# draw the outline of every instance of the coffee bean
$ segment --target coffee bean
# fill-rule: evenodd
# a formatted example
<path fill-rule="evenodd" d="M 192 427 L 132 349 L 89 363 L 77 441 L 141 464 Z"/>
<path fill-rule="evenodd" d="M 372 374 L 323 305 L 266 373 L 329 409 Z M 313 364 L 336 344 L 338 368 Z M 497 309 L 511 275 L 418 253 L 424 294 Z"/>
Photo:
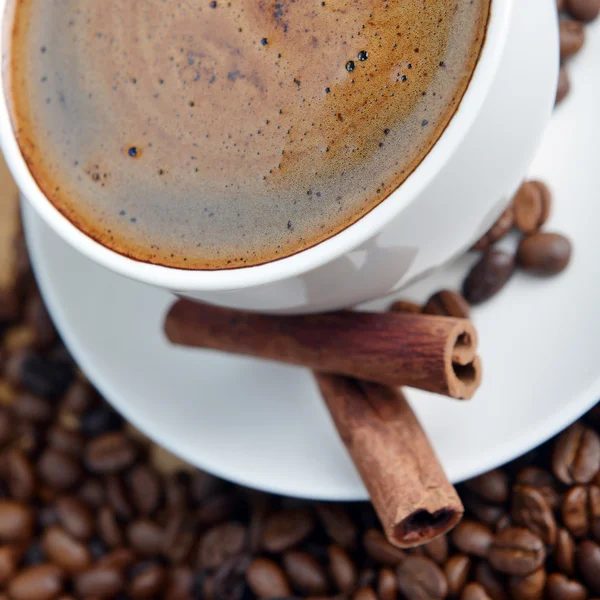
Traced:
<path fill-rule="evenodd" d="M 541 493 L 549 507 L 554 511 L 559 507 L 560 501 L 560 497 L 556 487 L 556 482 L 550 472 L 534 466 L 529 466 L 519 471 L 516 476 L 515 483 L 535 488 Z"/>
<path fill-rule="evenodd" d="M 18 374 L 16 374 L 17 384 L 22 386 L 29 391 L 40 396 L 53 399 L 58 398 L 67 390 L 73 380 L 74 376 L 73 368 L 69 365 L 55 361 L 34 354 L 30 354 L 23 357 Z"/>
<path fill-rule="evenodd" d="M 255 558 L 246 572 L 246 580 L 253 593 L 260 598 L 282 598 L 291 595 L 291 590 L 284 574 L 280 567 L 272 560 L 265 558 Z"/>
<path fill-rule="evenodd" d="M 584 25 L 578 21 L 566 18 L 560 18 L 560 55 L 561 61 L 570 57 L 580 51 L 585 41 L 585 32 Z"/>
<path fill-rule="evenodd" d="M 448 558 L 449 549 L 448 548 L 448 539 L 444 534 L 435 538 L 423 546 L 423 549 L 426 555 L 439 565 L 442 566 Z"/>
<path fill-rule="evenodd" d="M 545 232 L 538 232 L 536 234 L 523 238 L 519 244 L 517 252 L 517 256 L 520 267 L 525 270 L 540 275 L 554 275 L 563 271 L 568 265 L 570 261 L 572 252 L 572 246 L 569 240 L 561 234 Z"/>
<path fill-rule="evenodd" d="M 461 595 L 461 600 L 492 600 L 482 585 L 476 582 L 472 582 L 467 585 L 464 589 Z"/>
<path fill-rule="evenodd" d="M 97 437 L 88 442 L 84 450 L 84 459 L 87 466 L 92 472 L 99 473 L 113 473 L 122 471 L 132 465 L 136 458 L 138 453 L 138 448 L 131 438 L 121 432 L 110 432 Z"/>
<path fill-rule="evenodd" d="M 514 576 L 509 578 L 508 583 L 508 590 L 511 597 L 515 600 L 540 600 L 543 596 L 547 577 L 545 569 L 541 568 L 528 575 L 524 576 Z"/>
<path fill-rule="evenodd" d="M 555 573 L 549 575 L 546 587 L 546 595 L 549 600 L 585 600 L 587 597 L 587 590 L 582 584 L 577 581 L 571 580 L 563 574 Z"/>
<path fill-rule="evenodd" d="M 555 100 L 555 104 L 561 103 L 566 97 L 569 93 L 570 89 L 570 79 L 568 69 L 563 65 L 561 65 L 559 73 L 556 96 Z"/>
<path fill-rule="evenodd" d="M 329 563 L 329 568 L 331 576 L 338 590 L 343 593 L 349 593 L 354 589 L 357 583 L 358 574 L 356 566 L 346 551 L 338 545 L 330 545 L 328 549 Z"/>
<path fill-rule="evenodd" d="M 588 489 L 583 486 L 575 486 L 567 492 L 563 498 L 562 509 L 562 519 L 564 524 L 571 533 L 576 537 L 584 537 L 588 534 L 589 528 L 588 501 Z"/>
<path fill-rule="evenodd" d="M 368 556 L 376 562 L 384 565 L 395 566 L 404 560 L 406 553 L 389 543 L 380 530 L 370 529 L 364 533 L 362 540 L 363 546 Z"/>
<path fill-rule="evenodd" d="M 114 512 L 110 507 L 104 506 L 99 511 L 97 517 L 97 530 L 102 540 L 111 548 L 116 548 L 122 544 L 123 540 L 123 536 Z"/>
<path fill-rule="evenodd" d="M 236 506 L 237 500 L 234 494 L 230 493 L 222 493 L 205 499 L 194 515 L 198 524 L 208 526 L 220 523 L 232 517 Z"/>
<path fill-rule="evenodd" d="M 194 502 L 200 504 L 210 497 L 215 495 L 223 488 L 223 482 L 210 474 L 200 470 L 194 470 L 190 476 L 190 492 Z"/>
<path fill-rule="evenodd" d="M 357 535 L 357 528 L 347 511 L 341 504 L 323 503 L 317 506 L 317 514 L 327 534 L 332 541 L 345 548 L 349 548 L 354 547 Z"/>
<path fill-rule="evenodd" d="M 565 8 L 566 4 L 566 0 L 556 0 L 557 10 L 559 13 L 563 11 Z"/>
<path fill-rule="evenodd" d="M 160 553 L 163 547 L 164 541 L 164 532 L 161 526 L 157 523 L 148 519 L 140 519 L 130 523 L 127 528 L 126 533 L 129 543 L 134 550 L 141 556 L 152 556 Z"/>
<path fill-rule="evenodd" d="M 500 291 L 508 281 L 514 272 L 515 264 L 515 260 L 513 256 L 505 252 L 498 250 L 488 250 L 474 266 L 469 273 L 463 284 L 463 295 L 470 304 L 479 304 L 489 299 Z"/>
<path fill-rule="evenodd" d="M 534 487 L 518 485 L 514 488 L 512 504 L 512 519 L 515 524 L 525 527 L 540 537 L 545 544 L 553 546 L 556 540 L 557 530 L 556 520 L 553 513 L 541 492 Z"/>
<path fill-rule="evenodd" d="M 442 290 L 431 296 L 424 306 L 423 311 L 426 314 L 468 319 L 470 315 L 470 307 L 467 301 L 459 293 L 448 290 Z"/>
<path fill-rule="evenodd" d="M 490 548 L 488 556 L 490 563 L 494 568 L 503 573 L 522 576 L 530 574 L 542 565 L 546 557 L 545 549 L 542 540 L 527 529 L 515 527 L 510 527 L 496 534 Z"/>
<path fill-rule="evenodd" d="M 88 548 L 94 560 L 98 561 L 100 559 L 105 557 L 109 549 L 108 548 L 101 538 L 95 536 L 88 541 Z"/>
<path fill-rule="evenodd" d="M 471 562 L 468 556 L 461 554 L 453 554 L 444 565 L 444 571 L 448 586 L 448 592 L 450 596 L 458 596 L 466 584 L 471 566 Z"/>
<path fill-rule="evenodd" d="M 93 508 L 99 508 L 105 502 L 107 494 L 105 492 L 104 487 L 101 482 L 97 479 L 90 477 L 83 482 L 77 493 L 78 498 L 79 498 Z"/>
<path fill-rule="evenodd" d="M 448 592 L 448 585 L 443 571 L 431 560 L 425 557 L 413 556 L 408 556 L 397 569 L 397 582 L 398 588 L 401 592 L 408 600 L 433 599 L 440 599 L 445 598 Z"/>
<path fill-rule="evenodd" d="M 42 564 L 23 569 L 15 576 L 8 587 L 9 596 L 13 600 L 53 600 L 60 594 L 63 589 L 63 574 L 58 566 L 46 564 Z"/>
<path fill-rule="evenodd" d="M 549 216 L 551 207 L 551 194 L 547 186 L 542 181 L 526 181 L 521 185 L 514 198 L 515 226 L 521 231 L 526 234 L 532 234 L 539 230 L 542 225 L 546 222 Z"/>
<path fill-rule="evenodd" d="M 76 458 L 61 451 L 51 448 L 47 448 L 41 455 L 37 465 L 39 477 L 43 481 L 56 490 L 65 491 L 74 487 L 80 479 L 82 474 L 82 469 Z"/>
<path fill-rule="evenodd" d="M 164 491 L 166 505 L 168 510 L 184 510 L 188 508 L 189 500 L 189 478 L 186 472 L 179 472 L 170 474 L 165 478 L 163 487 Z"/>
<path fill-rule="evenodd" d="M 313 595 L 326 594 L 328 587 L 328 583 L 326 573 L 318 561 L 308 553 L 292 550 L 283 554 L 283 567 L 288 579 L 294 588 L 303 593 Z"/>
<path fill-rule="evenodd" d="M 32 537 L 35 519 L 33 511 L 29 506 L 17 501 L 6 499 L 0 499 L 0 542 L 20 542 L 27 541 Z"/>
<path fill-rule="evenodd" d="M 91 408 L 84 413 L 81 418 L 81 431 L 87 437 L 96 437 L 109 432 L 122 430 L 123 424 L 123 419 L 119 414 L 107 405 L 104 404 L 100 406 Z"/>
<path fill-rule="evenodd" d="M 376 595 L 372 587 L 366 586 L 358 588 L 352 596 L 352 600 L 378 600 Z"/>
<path fill-rule="evenodd" d="M 87 547 L 68 534 L 64 529 L 57 525 L 55 525 L 45 530 L 42 540 L 43 550 L 50 561 L 70 573 L 75 573 L 85 570 L 91 563 L 91 556 Z"/>
<path fill-rule="evenodd" d="M 76 380 L 70 386 L 64 396 L 61 403 L 62 407 L 79 415 L 89 411 L 98 398 L 97 394 L 93 387 L 88 382 L 81 380 Z M 91 435 L 96 435 L 103 432 L 98 432 Z"/>
<path fill-rule="evenodd" d="M 414 314 L 418 314 L 422 312 L 422 309 L 420 305 L 409 301 L 397 300 L 390 306 L 389 310 L 393 312 Z"/>
<path fill-rule="evenodd" d="M 159 597 L 166 583 L 167 575 L 166 569 L 162 565 L 154 564 L 145 569 L 141 572 L 135 575 L 128 586 L 128 594 L 131 599 L 145 599 Z"/>
<path fill-rule="evenodd" d="M 600 12 L 600 0 L 567 0 L 566 3 L 567 8 L 570 14 L 577 20 L 587 22 L 595 20 L 598 16 Z"/>
<path fill-rule="evenodd" d="M 479 496 L 472 494 L 464 493 L 462 498 L 465 505 L 473 516 L 483 523 L 491 527 L 497 527 L 497 524 L 502 517 L 506 516 L 506 510 L 504 506 L 492 505 L 482 501 Z"/>
<path fill-rule="evenodd" d="M 130 496 L 134 505 L 142 516 L 148 516 L 154 512 L 158 507 L 161 497 L 161 482 L 157 473 L 153 468 L 148 465 L 141 464 L 136 466 L 128 476 L 128 480 L 130 491 Z"/>
<path fill-rule="evenodd" d="M 86 571 L 75 576 L 73 581 L 76 594 L 81 597 L 90 597 L 102 599 L 114 598 L 124 589 L 125 583 L 123 576 L 117 569 L 105 567 L 94 567 Z"/>
<path fill-rule="evenodd" d="M 247 556 L 242 557 L 233 557 L 227 560 L 220 566 L 212 577 L 206 579 L 204 587 L 204 596 L 198 597 L 215 598 L 223 598 L 227 600 L 241 600 L 247 592 L 246 588 L 245 574 L 251 561 Z"/>
<path fill-rule="evenodd" d="M 492 569 L 489 563 L 481 561 L 475 566 L 473 579 L 482 585 L 489 597 L 493 600 L 508 600 L 509 597 L 505 588 L 503 579 L 501 577 L 497 572 Z"/>
<path fill-rule="evenodd" d="M 2 589 L 8 582 L 16 571 L 20 560 L 20 555 L 21 553 L 16 546 L 5 545 L 0 547 L 0 589 Z"/>
<path fill-rule="evenodd" d="M 15 415 L 19 418 L 38 423 L 44 423 L 50 420 L 53 415 L 53 405 L 47 399 L 30 392 L 22 392 L 16 399 L 14 406 Z"/>
<path fill-rule="evenodd" d="M 12 410 L 0 405 L 0 447 L 7 445 L 13 440 L 16 435 L 14 416 Z"/>
<path fill-rule="evenodd" d="M 494 224 L 482 238 L 473 246 L 473 250 L 479 250 L 484 251 L 511 231 L 514 225 L 514 208 L 512 202 L 511 202 Z"/>
<path fill-rule="evenodd" d="M 199 542 L 197 564 L 199 568 L 206 569 L 214 569 L 223 564 L 226 560 L 239 554 L 243 551 L 247 540 L 247 529 L 239 523 L 231 522 L 216 526 L 204 533 Z"/>
<path fill-rule="evenodd" d="M 575 554 L 575 543 L 572 536 L 569 531 L 563 528 L 560 528 L 557 533 L 557 540 L 554 554 L 554 558 L 557 568 L 563 573 L 572 576 L 574 572 Z"/>
<path fill-rule="evenodd" d="M 493 504 L 503 504 L 508 500 L 510 489 L 507 473 L 500 469 L 495 469 L 468 481 L 465 484 L 466 487 L 478 495 L 486 501 Z"/>
<path fill-rule="evenodd" d="M 192 600 L 192 588 L 194 580 L 194 574 L 190 567 L 179 566 L 169 570 L 167 577 L 167 586 L 165 591 L 164 600 Z"/>
<path fill-rule="evenodd" d="M 196 540 L 195 523 L 193 518 L 182 511 L 171 513 L 168 518 L 165 527 L 163 554 L 167 557 L 172 564 L 178 564 L 184 562 L 189 556 Z"/>
<path fill-rule="evenodd" d="M 133 518 L 133 509 L 127 495 L 123 481 L 116 475 L 109 475 L 106 479 L 106 498 L 118 517 L 125 520 L 129 520 Z"/>
<path fill-rule="evenodd" d="M 33 465 L 24 452 L 15 448 L 8 452 L 6 457 L 7 483 L 10 494 L 15 500 L 27 501 L 31 500 L 35 493 L 36 481 L 35 473 Z"/>
<path fill-rule="evenodd" d="M 584 540 L 579 546 L 577 550 L 577 566 L 582 576 L 590 591 L 595 594 L 600 594 L 600 546 L 596 543 L 590 540 Z"/>
<path fill-rule="evenodd" d="M 456 526 L 451 535 L 453 543 L 461 553 L 482 557 L 487 557 L 494 536 L 491 530 L 484 525 L 475 521 L 465 519 Z"/>
<path fill-rule="evenodd" d="M 59 520 L 66 531 L 76 539 L 87 540 L 93 536 L 94 532 L 94 520 L 93 515 L 89 507 L 75 496 L 63 496 L 57 500 L 56 506 Z"/>
<path fill-rule="evenodd" d="M 296 509 L 286 509 L 271 516 L 266 520 L 263 535 L 263 547 L 270 552 L 280 552 L 291 548 L 295 546 L 305 539 L 312 531 L 315 525 L 315 521 L 313 513 L 307 509 L 300 508 Z"/>
<path fill-rule="evenodd" d="M 125 547 L 121 547 L 101 556 L 95 566 L 100 568 L 117 569 L 120 573 L 130 568 L 136 560 L 136 554 L 129 548 Z"/>
<path fill-rule="evenodd" d="M 84 439 L 78 432 L 68 429 L 59 424 L 55 424 L 48 430 L 47 437 L 47 441 L 48 445 L 59 451 L 69 454 L 75 457 L 79 457 L 82 452 L 84 444 Z"/>
<path fill-rule="evenodd" d="M 552 459 L 552 466 L 555 476 L 562 482 L 568 485 L 576 483 L 582 484 L 589 483 L 600 469 L 600 438 L 594 431 L 581 425 L 580 423 L 576 423 L 563 432 L 557 439 Z"/>
<path fill-rule="evenodd" d="M 396 600 L 397 598 L 396 578 L 394 572 L 388 568 L 382 568 L 379 572 L 377 580 L 377 597 L 381 600 Z"/>

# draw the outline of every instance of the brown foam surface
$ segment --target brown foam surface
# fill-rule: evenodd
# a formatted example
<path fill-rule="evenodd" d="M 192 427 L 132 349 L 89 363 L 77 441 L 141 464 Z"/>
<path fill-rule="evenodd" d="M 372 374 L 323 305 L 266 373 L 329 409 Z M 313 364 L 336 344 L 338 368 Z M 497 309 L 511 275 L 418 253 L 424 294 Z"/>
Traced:
<path fill-rule="evenodd" d="M 490 0 L 431 0 L 384 2 L 380 0 L 237 0 L 225 1 L 159 0 L 14 0 L 11 8 L 15 13 L 11 49 L 4 49 L 6 75 L 11 87 L 13 120 L 24 156 L 41 188 L 61 212 L 86 233 L 116 251 L 141 260 L 180 268 L 215 269 L 259 264 L 298 252 L 335 234 L 371 210 L 407 177 L 442 133 L 467 87 L 483 43 Z"/>

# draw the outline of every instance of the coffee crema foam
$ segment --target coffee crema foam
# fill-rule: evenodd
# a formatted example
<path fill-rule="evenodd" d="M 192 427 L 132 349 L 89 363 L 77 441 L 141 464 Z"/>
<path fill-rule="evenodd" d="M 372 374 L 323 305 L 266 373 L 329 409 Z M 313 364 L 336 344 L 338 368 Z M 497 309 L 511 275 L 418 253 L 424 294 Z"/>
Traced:
<path fill-rule="evenodd" d="M 37 183 L 54 205 L 78 228 L 107 247 L 141 261 L 185 269 L 223 269 L 260 264 L 294 254 L 333 236 L 373 209 L 407 178 L 441 135 L 462 99 L 483 45 L 491 0 L 275 0 L 201 0 L 10 0 L 12 35 L 3 57 L 14 128 L 23 154 Z"/>

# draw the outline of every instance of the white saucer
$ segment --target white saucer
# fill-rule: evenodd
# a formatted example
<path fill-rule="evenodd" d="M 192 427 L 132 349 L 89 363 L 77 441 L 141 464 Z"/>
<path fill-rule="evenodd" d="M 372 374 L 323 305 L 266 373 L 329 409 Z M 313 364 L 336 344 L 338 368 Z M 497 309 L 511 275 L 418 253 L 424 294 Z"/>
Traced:
<path fill-rule="evenodd" d="M 319 499 L 362 500 L 367 495 L 335 432 L 308 372 L 249 359 L 170 347 L 162 335 L 161 322 L 171 296 L 110 273 L 92 263 L 65 244 L 25 205 L 25 225 L 34 267 L 51 312 L 69 348 L 95 385 L 134 425 L 184 459 L 218 475 L 246 485 L 288 495 Z M 600 172 L 596 145 L 600 135 L 600 83 L 596 75 L 600 44 L 600 22 L 589 28 L 587 46 L 571 67 L 574 92 L 556 112 L 531 173 L 549 181 L 558 200 L 549 228 L 555 227 L 574 239 L 576 252 L 571 268 L 560 277 L 545 281 L 518 274 L 500 296 L 475 311 L 485 369 L 483 385 L 474 402 L 460 403 L 417 392 L 408 393 L 452 481 L 459 481 L 499 465 L 541 443 L 581 415 L 600 398 L 600 317 L 598 306 L 600 255 Z M 473 257 L 465 257 L 460 263 L 412 287 L 401 296 L 421 300 L 440 286 L 457 287 Z"/>

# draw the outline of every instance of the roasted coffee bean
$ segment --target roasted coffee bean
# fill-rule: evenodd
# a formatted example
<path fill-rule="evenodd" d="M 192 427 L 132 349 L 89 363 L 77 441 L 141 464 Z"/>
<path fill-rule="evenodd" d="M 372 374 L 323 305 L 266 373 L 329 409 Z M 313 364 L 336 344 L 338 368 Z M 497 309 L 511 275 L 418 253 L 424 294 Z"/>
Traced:
<path fill-rule="evenodd" d="M 167 557 L 172 564 L 178 564 L 184 562 L 189 556 L 193 546 L 197 538 L 195 530 L 195 523 L 193 518 L 189 514 L 182 512 L 172 512 L 168 517 L 165 528 L 163 554 Z"/>
<path fill-rule="evenodd" d="M 241 523 L 231 522 L 216 526 L 204 533 L 200 539 L 198 547 L 198 553 L 197 564 L 198 568 L 207 569 L 215 569 L 224 563 L 230 558 L 239 554 L 244 550 L 247 539 L 247 529 Z"/>
<path fill-rule="evenodd" d="M 378 574 L 377 583 L 377 597 L 381 600 L 397 600 L 397 595 L 396 578 L 392 569 L 388 568 L 381 568 Z"/>
<path fill-rule="evenodd" d="M 585 29 L 583 23 L 578 21 L 566 18 L 560 18 L 560 56 L 561 60 L 565 60 L 580 51 L 585 41 Z"/>
<path fill-rule="evenodd" d="M 458 596 L 466 584 L 471 566 L 471 561 L 468 556 L 461 554 L 453 554 L 444 565 L 444 571 L 448 586 L 448 592 L 451 597 Z"/>
<path fill-rule="evenodd" d="M 352 600 L 378 600 L 378 599 L 372 587 L 368 586 L 363 586 L 356 590 L 352 596 Z"/>
<path fill-rule="evenodd" d="M 250 557 L 245 556 L 241 557 L 232 557 L 219 567 L 212 578 L 210 590 L 208 585 L 205 585 L 205 597 L 224 598 L 228 600 L 242 600 L 243 597 L 247 590 L 245 578 L 245 574 L 251 562 Z M 207 578 L 206 584 L 209 583 Z"/>
<path fill-rule="evenodd" d="M 512 504 L 512 519 L 515 524 L 525 527 L 540 537 L 545 544 L 553 546 L 556 542 L 557 528 L 556 520 L 553 513 L 541 492 L 534 487 L 517 485 L 514 489 Z"/>
<path fill-rule="evenodd" d="M 546 597 L 550 600 L 586 600 L 587 596 L 587 590 L 580 582 L 568 579 L 564 574 L 554 573 L 549 575 L 546 586 Z"/>
<path fill-rule="evenodd" d="M 590 540 L 584 540 L 579 546 L 577 550 L 577 566 L 587 586 L 592 593 L 596 594 L 600 594 L 600 546 L 596 543 Z"/>
<path fill-rule="evenodd" d="M 6 499 L 0 499 L 0 543 L 21 542 L 29 540 L 33 536 L 34 523 L 35 519 L 33 511 L 29 506 L 17 501 Z"/>
<path fill-rule="evenodd" d="M 106 479 L 106 498 L 118 517 L 125 520 L 129 520 L 133 518 L 133 509 L 127 495 L 123 481 L 116 475 L 109 475 Z"/>
<path fill-rule="evenodd" d="M 556 487 L 556 481 L 550 472 L 534 466 L 528 466 L 518 472 L 515 479 L 515 484 L 518 484 L 535 488 L 543 495 L 548 505 L 552 510 L 556 510 L 560 504 L 560 497 Z"/>
<path fill-rule="evenodd" d="M 449 552 L 448 545 L 448 539 L 445 534 L 435 538 L 423 546 L 423 549 L 426 555 L 439 565 L 442 566 L 447 561 Z"/>
<path fill-rule="evenodd" d="M 106 598 L 114 598 L 124 589 L 125 583 L 123 576 L 117 569 L 105 567 L 94 567 L 86 571 L 75 576 L 73 581 L 76 594 L 81 597 L 105 599 Z"/>
<path fill-rule="evenodd" d="M 362 539 L 363 547 L 370 558 L 376 562 L 385 565 L 394 566 L 400 563 L 406 556 L 405 552 L 389 543 L 382 533 L 382 532 L 376 529 L 369 529 L 364 534 Z"/>
<path fill-rule="evenodd" d="M 549 216 L 551 207 L 551 194 L 547 186 L 542 181 L 526 181 L 521 185 L 514 198 L 515 226 L 521 231 L 526 234 L 532 234 L 539 230 L 542 225 L 546 222 Z"/>
<path fill-rule="evenodd" d="M 276 553 L 289 549 L 295 546 L 305 539 L 313 531 L 315 524 L 314 514 L 309 509 L 299 508 L 295 509 L 285 509 L 272 515 L 266 520 L 263 535 L 263 546 L 265 550 Z"/>
<path fill-rule="evenodd" d="M 503 504 L 508 500 L 510 489 L 507 473 L 499 469 L 495 469 L 468 481 L 464 483 L 466 487 L 486 501 L 492 504 Z"/>
<path fill-rule="evenodd" d="M 579 423 L 575 423 L 561 434 L 556 441 L 552 461 L 553 472 L 560 481 L 568 485 L 589 483 L 600 470 L 600 438 L 597 433 Z"/>
<path fill-rule="evenodd" d="M 520 267 L 525 270 L 540 275 L 554 275 L 563 271 L 568 265 L 570 261 L 572 252 L 572 246 L 569 240 L 564 236 L 558 233 L 538 232 L 536 234 L 523 238 L 519 244 L 517 252 L 517 256 Z"/>
<path fill-rule="evenodd" d="M 79 415 L 84 413 L 89 410 L 97 400 L 98 396 L 95 390 L 88 382 L 81 380 L 76 380 L 71 385 L 65 394 L 61 402 L 62 407 Z"/>
<path fill-rule="evenodd" d="M 114 568 L 121 572 L 122 572 L 128 569 L 132 566 L 136 559 L 136 555 L 132 549 L 125 547 L 121 547 L 101 556 L 95 566 L 105 568 Z"/>
<path fill-rule="evenodd" d="M 195 517 L 199 525 L 209 526 L 218 524 L 229 519 L 233 516 L 237 502 L 236 496 L 229 492 L 228 493 L 218 494 L 205 499 L 202 504 L 195 513 Z"/>
<path fill-rule="evenodd" d="M 283 554 L 283 567 L 289 581 L 295 589 L 303 593 L 313 595 L 317 595 L 326 594 L 328 587 L 328 583 L 326 573 L 320 563 L 312 556 L 305 552 L 291 550 Z"/>
<path fill-rule="evenodd" d="M 476 519 L 491 527 L 496 527 L 499 520 L 507 514 L 504 506 L 493 505 L 482 501 L 479 496 L 474 494 L 465 492 L 462 499 L 465 505 Z"/>
<path fill-rule="evenodd" d="M 514 208 L 512 202 L 511 202 L 493 225 L 483 237 L 473 246 L 473 250 L 479 250 L 484 251 L 511 231 L 514 225 Z"/>
<path fill-rule="evenodd" d="M 55 525 L 45 530 L 42 540 L 43 549 L 50 562 L 54 563 L 69 573 L 76 573 L 84 570 L 91 564 L 92 560 L 91 554 L 86 546 L 71 536 L 61 526 Z"/>
<path fill-rule="evenodd" d="M 36 480 L 34 468 L 30 460 L 22 450 L 14 448 L 7 453 L 6 458 L 6 480 L 11 497 L 16 500 L 27 501 L 31 500 L 35 492 Z"/>
<path fill-rule="evenodd" d="M 510 527 L 496 534 L 492 542 L 488 555 L 490 563 L 494 568 L 503 573 L 521 576 L 530 574 L 542 565 L 546 557 L 545 547 L 541 539 L 527 529 L 515 527 Z"/>
<path fill-rule="evenodd" d="M 159 597 L 166 583 L 167 577 L 167 571 L 163 566 L 156 564 L 148 566 L 140 572 L 135 575 L 128 586 L 127 592 L 130 598 L 135 599 L 146 599 Z"/>
<path fill-rule="evenodd" d="M 565 8 L 566 4 L 566 0 L 556 0 L 557 10 L 559 13 L 563 11 Z"/>
<path fill-rule="evenodd" d="M 600 0 L 567 0 L 566 5 L 569 12 L 574 18 L 580 21 L 587 22 L 595 20 L 598 16 L 600 12 Z"/>
<path fill-rule="evenodd" d="M 77 493 L 77 497 L 94 508 L 99 508 L 105 502 L 107 494 L 106 495 L 105 490 L 100 480 L 90 477 L 83 482 Z"/>
<path fill-rule="evenodd" d="M 56 503 L 56 507 L 59 520 L 66 531 L 76 539 L 87 540 L 93 536 L 94 532 L 94 520 L 93 515 L 89 507 L 75 496 L 61 496 Z"/>
<path fill-rule="evenodd" d="M 53 600 L 60 594 L 63 589 L 63 574 L 59 567 L 47 564 L 43 564 L 26 568 L 22 570 L 13 578 L 8 587 L 9 596 L 13 600 Z"/>
<path fill-rule="evenodd" d="M 128 526 L 126 532 L 127 538 L 132 548 L 141 556 L 152 556 L 160 553 L 163 547 L 164 541 L 164 532 L 161 526 L 157 523 L 148 519 L 142 519 L 131 522 Z"/>
<path fill-rule="evenodd" d="M 69 454 L 76 457 L 80 456 L 82 452 L 84 444 L 84 439 L 78 432 L 68 429 L 59 424 L 55 424 L 48 430 L 47 437 L 47 441 L 48 445 L 59 451 Z"/>
<path fill-rule="evenodd" d="M 285 575 L 279 566 L 272 560 L 265 558 L 255 558 L 246 571 L 246 580 L 253 593 L 260 598 L 283 598 L 291 595 L 291 591 Z"/>
<path fill-rule="evenodd" d="M 359 573 L 357 581 L 357 587 L 360 588 L 372 587 L 375 583 L 376 577 L 376 571 L 372 568 L 363 568 Z"/>
<path fill-rule="evenodd" d="M 442 290 L 431 296 L 424 306 L 423 311 L 426 314 L 468 319 L 470 315 L 470 307 L 468 303 L 461 294 L 448 290 Z"/>
<path fill-rule="evenodd" d="M 13 440 L 16 435 L 14 416 L 12 410 L 0 405 L 0 447 L 9 444 Z"/>
<path fill-rule="evenodd" d="M 110 432 L 122 430 L 123 424 L 123 419 L 119 414 L 107 405 L 103 405 L 89 409 L 81 416 L 81 431 L 87 437 L 95 437 Z"/>
<path fill-rule="evenodd" d="M 545 568 L 541 568 L 528 575 L 524 576 L 514 576 L 509 578 L 507 587 L 510 595 L 514 600 L 539 600 L 543 597 L 547 576 Z"/>
<path fill-rule="evenodd" d="M 188 508 L 189 502 L 189 477 L 187 473 L 179 471 L 168 475 L 164 480 L 163 486 L 165 498 L 166 506 L 169 511 L 176 510 L 184 510 Z"/>
<path fill-rule="evenodd" d="M 24 315 L 24 321 L 30 328 L 33 333 L 33 345 L 37 349 L 43 349 L 49 347 L 55 341 L 57 334 L 51 319 L 39 292 L 30 295 L 25 306 Z"/>
<path fill-rule="evenodd" d="M 431 560 L 425 557 L 413 556 L 408 556 L 397 569 L 397 584 L 400 591 L 408 600 L 431 599 L 441 599 L 446 597 L 448 592 L 448 585 L 443 571 Z"/>
<path fill-rule="evenodd" d="M 94 560 L 98 560 L 102 558 L 107 554 L 109 549 L 106 545 L 101 538 L 95 536 L 88 541 L 88 548 Z"/>
<path fill-rule="evenodd" d="M 157 509 L 161 499 L 161 482 L 157 472 L 150 465 L 140 464 L 135 467 L 128 476 L 128 480 L 130 491 L 130 496 L 133 504 L 141 515 L 148 516 Z"/>
<path fill-rule="evenodd" d="M 479 304 L 489 299 L 498 293 L 508 281 L 514 272 L 515 266 L 515 257 L 503 251 L 491 249 L 484 253 L 480 260 L 476 263 L 467 276 L 463 284 L 463 295 L 470 304 Z"/>
<path fill-rule="evenodd" d="M 317 514 L 327 534 L 332 541 L 345 548 L 351 548 L 355 546 L 357 535 L 357 528 L 344 506 L 340 504 L 327 503 L 323 503 L 317 506 Z"/>
<path fill-rule="evenodd" d="M 196 469 L 190 475 L 190 492 L 192 499 L 195 503 L 200 504 L 210 497 L 216 495 L 223 487 L 223 482 L 207 472 Z"/>
<path fill-rule="evenodd" d="M 572 576 L 574 572 L 575 558 L 575 543 L 573 538 L 569 531 L 563 528 L 560 528 L 557 533 L 557 540 L 554 554 L 554 558 L 557 568 L 563 573 Z"/>
<path fill-rule="evenodd" d="M 53 415 L 53 406 L 48 400 L 30 392 L 23 392 L 17 396 L 14 405 L 14 412 L 17 417 L 29 421 L 40 423 L 44 423 L 50 420 Z"/>
<path fill-rule="evenodd" d="M 51 487 L 57 490 L 64 491 L 71 489 L 78 483 L 82 475 L 82 469 L 78 461 L 75 457 L 53 448 L 47 448 L 41 455 L 37 465 L 39 477 Z"/>
<path fill-rule="evenodd" d="M 508 600 L 509 596 L 505 588 L 504 582 L 499 573 L 498 573 L 492 569 L 488 562 L 480 561 L 475 567 L 473 576 L 474 580 L 483 586 L 488 596 L 494 600 Z"/>
<path fill-rule="evenodd" d="M 346 551 L 338 545 L 332 545 L 328 547 L 329 564 L 329 568 L 332 579 L 339 591 L 343 593 L 349 593 L 354 589 L 357 583 L 358 575 L 356 566 Z"/>
<path fill-rule="evenodd" d="M 571 533 L 576 537 L 583 537 L 587 536 L 589 529 L 588 498 L 588 489 L 584 486 L 574 486 L 567 492 L 563 498 L 562 509 L 562 519 L 564 524 Z"/>
<path fill-rule="evenodd" d="M 491 530 L 484 525 L 475 521 L 465 519 L 456 526 L 451 535 L 453 543 L 461 553 L 482 557 L 487 556 L 494 536 Z"/>
<path fill-rule="evenodd" d="M 393 312 L 406 313 L 414 314 L 418 314 L 422 312 L 422 308 L 420 305 L 410 301 L 398 300 L 391 305 L 389 310 Z"/>
<path fill-rule="evenodd" d="M 167 586 L 165 591 L 164 600 L 192 600 L 192 589 L 194 581 L 194 574 L 190 567 L 179 566 L 170 570 L 167 575 Z"/>
<path fill-rule="evenodd" d="M 17 377 L 16 383 L 22 386 L 29 391 L 40 396 L 50 398 L 59 398 L 68 388 L 74 378 L 74 373 L 72 367 L 63 363 L 51 360 L 35 354 L 29 354 L 22 359 Z"/>
<path fill-rule="evenodd" d="M 122 432 L 111 432 L 96 437 L 86 444 L 84 451 L 84 460 L 89 470 L 95 473 L 113 473 L 123 471 L 132 465 L 138 454 L 138 450 L 137 446 L 131 438 Z"/>
<path fill-rule="evenodd" d="M 493 600 L 487 593 L 485 588 L 479 583 L 475 582 L 470 582 L 464 589 L 461 595 L 461 600 Z"/>
<path fill-rule="evenodd" d="M 0 547 L 0 588 L 1 590 L 12 577 L 16 571 L 20 560 L 20 552 L 16 545 L 15 546 L 5 545 Z"/>
<path fill-rule="evenodd" d="M 568 69 L 563 65 L 561 65 L 559 73 L 556 96 L 555 100 L 555 104 L 558 104 L 562 102 L 570 92 L 570 79 Z"/>

